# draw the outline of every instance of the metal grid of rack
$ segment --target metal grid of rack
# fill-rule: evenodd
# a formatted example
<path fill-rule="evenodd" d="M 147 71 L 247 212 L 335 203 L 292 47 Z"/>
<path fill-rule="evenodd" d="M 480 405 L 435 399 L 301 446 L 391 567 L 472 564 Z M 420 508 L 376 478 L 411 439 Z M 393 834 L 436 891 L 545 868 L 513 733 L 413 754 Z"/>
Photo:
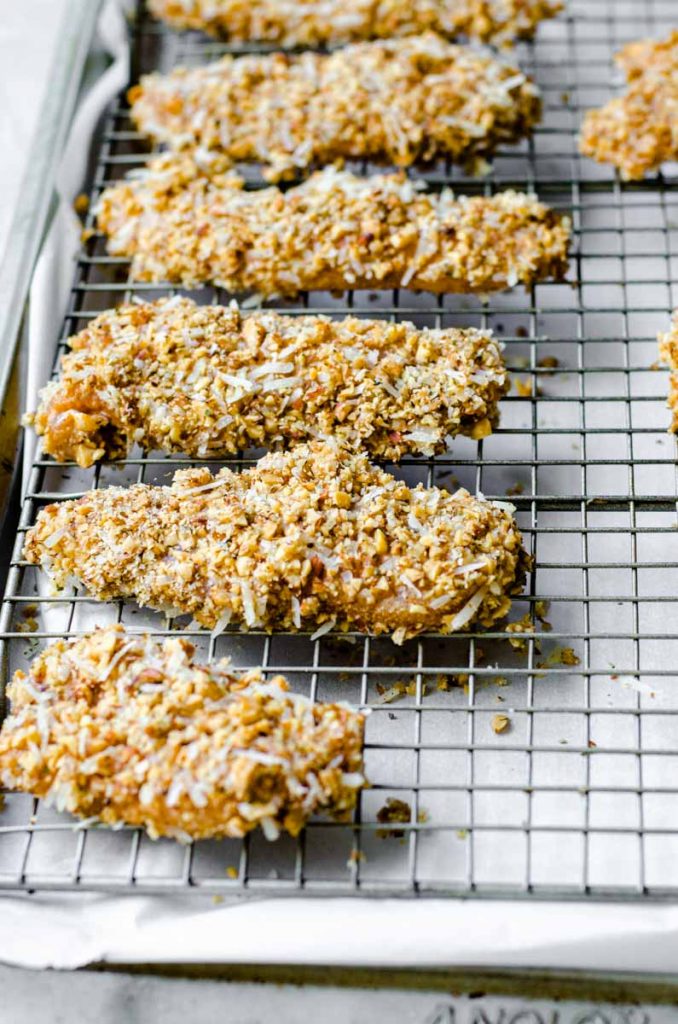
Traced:
<path fill-rule="evenodd" d="M 82 591 L 48 597 L 36 571 L 21 560 L 22 537 L 43 504 L 112 483 L 165 482 L 180 460 L 138 451 L 123 463 L 84 470 L 36 456 L 22 510 L 0 627 L 9 672 L 50 639 L 114 621 L 164 634 L 182 628 L 208 657 L 230 655 L 236 667 L 256 665 L 286 674 L 296 689 L 318 699 L 347 699 L 372 709 L 366 732 L 366 766 L 371 781 L 351 825 L 313 821 L 299 839 L 268 844 L 261 836 L 186 846 L 149 840 L 138 831 L 82 827 L 24 795 L 7 794 L 0 824 L 0 888 L 127 891 L 211 891 L 231 896 L 252 894 L 471 895 L 625 899 L 678 894 L 678 700 L 673 667 L 678 644 L 674 578 L 678 565 L 678 499 L 674 441 L 666 433 L 666 375 L 655 371 L 656 331 L 667 327 L 678 255 L 678 177 L 671 168 L 642 184 L 622 185 L 611 170 L 577 157 L 576 135 L 583 111 L 606 100 L 614 90 L 611 56 L 621 43 L 645 35 L 660 36 L 672 27 L 674 0 L 569 0 L 567 13 L 541 26 L 536 43 L 518 47 L 516 56 L 544 91 L 544 119 L 531 141 L 500 153 L 481 182 L 442 164 L 416 174 L 437 185 L 489 192 L 502 187 L 534 188 L 545 201 L 572 213 L 575 238 L 569 281 L 481 299 L 396 292 L 312 293 L 277 309 L 413 319 L 419 326 L 490 326 L 504 341 L 514 383 L 496 433 L 480 443 L 460 438 L 445 457 L 408 460 L 389 469 L 409 480 L 469 489 L 512 501 L 536 566 L 509 619 L 527 616 L 535 631 L 517 637 L 504 629 L 449 638 L 425 636 L 398 648 L 382 638 L 225 633 L 215 641 L 209 634 L 122 603 L 95 604 Z M 83 246 L 59 347 L 100 311 L 136 295 L 156 298 L 174 290 L 132 281 L 126 262 L 106 256 L 103 239 L 94 234 Z M 137 70 L 211 60 L 229 48 L 194 34 L 170 34 L 140 13 L 133 30 Z M 132 128 L 122 96 L 106 118 L 92 189 L 92 196 L 146 158 L 148 148 Z M 402 801 L 410 820 L 386 825 L 379 813 L 389 798 Z M 230 298 L 207 287 L 192 295 L 204 303 Z M 510 726 L 498 734 L 491 723 L 504 714 Z M 227 464 L 241 467 L 255 456 L 245 453 Z M 39 630 L 26 632 L 26 623 L 36 614 Z"/>

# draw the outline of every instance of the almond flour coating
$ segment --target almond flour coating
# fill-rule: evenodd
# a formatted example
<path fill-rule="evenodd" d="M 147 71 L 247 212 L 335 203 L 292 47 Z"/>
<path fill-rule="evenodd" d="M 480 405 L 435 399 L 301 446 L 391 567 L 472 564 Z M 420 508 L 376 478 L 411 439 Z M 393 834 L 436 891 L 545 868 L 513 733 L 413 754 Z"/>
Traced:
<path fill-rule="evenodd" d="M 272 0 L 148 0 L 151 13 L 176 28 L 202 30 L 212 35 L 238 41 L 274 42 L 286 46 L 313 46 L 344 43 L 359 40 L 405 36 L 431 30 L 449 38 L 464 36 L 504 46 L 515 39 L 532 38 L 540 21 L 554 16 L 563 7 L 559 0 L 273 0 Z"/>
<path fill-rule="evenodd" d="M 348 318 L 337 322 L 321 316 L 290 317 L 268 312 L 242 315 L 236 306 L 201 306 L 179 296 L 149 304 L 132 305 L 104 312 L 70 341 L 72 351 L 62 359 L 61 376 L 41 390 L 38 412 L 23 421 L 44 436 L 43 449 L 59 461 L 73 460 L 86 468 L 102 457 L 125 457 L 136 441 L 146 450 L 176 451 L 200 458 L 229 455 L 250 447 L 288 446 L 324 435 L 387 460 L 408 454 L 432 454 L 446 449 L 446 438 L 461 432 L 477 438 L 487 436 L 498 419 L 497 402 L 509 386 L 499 344 L 490 334 L 474 329 L 419 330 L 410 324 Z"/>
<path fill-rule="evenodd" d="M 56 640 L 33 661 L 28 675 L 18 670 L 8 689 L 12 707 L 0 731 L 0 779 L 6 788 L 28 792 L 78 816 L 115 826 L 142 826 L 152 838 L 167 836 L 182 840 L 242 836 L 260 825 L 271 840 L 284 831 L 297 835 L 309 817 L 321 810 L 339 818 L 349 814 L 365 781 L 362 772 L 363 716 L 343 704 L 313 704 L 307 698 L 289 693 L 286 681 L 279 676 L 266 683 L 257 670 L 233 676 L 223 662 L 209 667 L 193 661 L 194 646 L 178 637 L 162 640 L 126 633 L 121 626 L 111 626 L 76 640 Z"/>
<path fill-rule="evenodd" d="M 188 155 L 163 155 L 128 180 L 103 191 L 98 210 L 99 229 L 109 236 L 109 252 L 131 258 L 134 277 L 143 281 L 179 283 L 190 288 L 210 281 L 236 294 L 250 289 L 265 296 L 294 295 L 305 289 L 390 288 L 399 286 L 434 292 L 489 292 L 554 277 L 561 278 L 566 271 L 571 222 L 530 196 L 510 191 L 490 197 L 454 197 L 450 190 L 430 195 L 402 175 L 362 177 L 328 168 L 286 192 L 273 188 L 245 192 L 241 178 L 218 171 L 219 159 L 212 161 L 209 175 Z"/>
<path fill-rule="evenodd" d="M 396 643 L 423 631 L 454 632 L 475 621 L 488 626 L 508 612 L 511 594 L 520 591 L 528 560 L 509 506 L 474 498 L 467 492 L 409 487 L 369 463 L 363 454 L 348 453 L 331 442 L 316 442 L 271 455 L 239 474 L 223 468 L 214 478 L 207 468 L 178 470 L 170 487 L 141 485 L 92 491 L 81 498 L 44 507 L 27 536 L 24 554 L 30 563 L 39 564 L 60 588 L 75 577 L 97 599 L 129 598 L 169 614 L 189 613 L 205 627 L 223 629 L 231 621 L 246 627 L 290 630 L 319 627 L 392 634 Z"/>
<path fill-rule="evenodd" d="M 678 29 L 662 42 L 647 40 L 630 43 L 615 58 L 627 77 L 629 88 L 625 95 L 613 99 L 602 108 L 590 111 L 585 117 L 580 138 L 581 152 L 599 162 L 614 164 L 625 180 L 637 180 L 658 169 L 664 161 L 678 159 Z"/>
<path fill-rule="evenodd" d="M 660 358 L 667 363 L 671 371 L 669 378 L 669 391 L 667 403 L 672 415 L 671 431 L 678 432 L 678 309 L 674 313 L 670 331 L 658 335 Z"/>
<path fill-rule="evenodd" d="M 330 54 L 228 56 L 205 67 L 176 69 L 170 75 L 148 74 L 129 93 L 132 117 L 142 132 L 176 149 L 195 147 L 220 153 L 235 161 L 254 161 L 269 165 L 264 176 L 273 181 L 343 158 L 384 160 L 404 168 L 418 161 L 447 157 L 475 168 L 481 157 L 490 155 L 503 143 L 514 143 L 527 135 L 542 113 L 537 87 L 521 71 L 429 34 L 412 38 L 354 45 Z"/>

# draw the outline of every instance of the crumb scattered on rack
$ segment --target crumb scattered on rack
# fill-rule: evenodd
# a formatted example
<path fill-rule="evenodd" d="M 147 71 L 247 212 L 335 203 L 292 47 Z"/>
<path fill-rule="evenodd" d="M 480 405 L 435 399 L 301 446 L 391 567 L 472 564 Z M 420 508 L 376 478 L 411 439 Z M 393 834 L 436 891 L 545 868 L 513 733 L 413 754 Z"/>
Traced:
<path fill-rule="evenodd" d="M 528 650 L 529 646 L 529 641 L 522 636 L 534 634 L 536 629 L 535 624 L 532 620 L 529 610 L 520 620 L 510 623 L 506 627 L 506 632 L 514 635 L 508 638 L 509 643 L 515 650 L 524 652 Z"/>
<path fill-rule="evenodd" d="M 534 604 L 535 617 L 541 622 L 543 628 L 550 630 L 552 628 L 551 624 L 547 622 L 546 617 L 549 613 L 551 605 L 551 601 L 539 599 Z"/>
<path fill-rule="evenodd" d="M 557 357 L 550 355 L 542 358 L 538 361 L 537 366 L 547 371 L 550 370 L 554 370 L 559 367 L 560 363 Z M 548 376 L 552 374 L 544 374 Z"/>
<path fill-rule="evenodd" d="M 548 655 L 546 659 L 537 663 L 537 668 L 545 668 L 557 665 L 576 666 L 580 664 L 580 659 L 572 647 L 564 646 L 556 646 Z"/>
<path fill-rule="evenodd" d="M 496 734 L 501 734 L 510 730 L 511 726 L 511 720 L 507 715 L 501 714 L 495 714 L 491 721 L 491 727 Z"/>
<path fill-rule="evenodd" d="M 73 207 L 76 213 L 81 217 L 85 215 L 89 208 L 89 196 L 84 193 L 78 194 L 73 202 Z"/>
<path fill-rule="evenodd" d="M 26 633 L 36 632 L 39 627 L 39 622 L 37 617 L 38 613 L 38 606 L 32 602 L 24 605 L 21 611 L 21 618 L 15 627 L 17 632 Z"/>
<path fill-rule="evenodd" d="M 418 687 L 416 679 L 412 679 L 406 682 L 404 681 L 398 681 L 388 686 L 386 686 L 380 683 L 376 683 L 376 690 L 379 696 L 378 703 L 383 704 L 392 703 L 405 696 L 409 696 L 416 697 L 419 690 L 421 698 L 427 695 L 429 687 L 427 683 L 423 680 Z"/>
<path fill-rule="evenodd" d="M 535 395 L 540 397 L 543 393 L 540 387 L 535 387 L 534 382 L 528 378 L 526 379 L 514 378 L 514 387 L 519 397 L 525 398 L 529 398 Z"/>
<path fill-rule="evenodd" d="M 667 403 L 672 415 L 671 431 L 678 432 L 678 310 L 674 311 L 670 330 L 665 333 L 660 333 L 658 336 L 660 359 L 670 367 L 669 388 Z"/>

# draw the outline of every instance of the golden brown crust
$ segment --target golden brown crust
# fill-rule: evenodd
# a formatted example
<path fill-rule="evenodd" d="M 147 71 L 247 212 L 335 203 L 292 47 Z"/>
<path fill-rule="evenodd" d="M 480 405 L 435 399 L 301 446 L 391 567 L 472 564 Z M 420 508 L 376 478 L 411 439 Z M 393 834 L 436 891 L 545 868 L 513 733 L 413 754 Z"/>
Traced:
<path fill-rule="evenodd" d="M 396 643 L 423 631 L 455 632 L 476 621 L 488 626 L 508 612 L 511 594 L 521 591 L 527 559 L 509 506 L 478 499 L 461 490 L 452 495 L 436 488 L 409 487 L 369 463 L 363 454 L 348 453 L 330 441 L 298 446 L 287 453 L 271 453 L 242 474 L 223 469 L 214 478 L 206 468 L 178 471 L 170 488 L 144 485 L 88 492 L 83 498 L 44 507 L 27 536 L 24 554 L 28 561 L 45 569 L 59 588 L 75 577 L 98 599 L 127 598 L 171 614 L 188 613 L 209 629 L 232 621 L 248 627 L 288 630 L 321 627 L 393 634 Z"/>
<path fill-rule="evenodd" d="M 660 333 L 658 337 L 660 358 L 667 363 L 671 371 L 669 378 L 669 389 L 667 403 L 672 415 L 672 421 L 669 429 L 673 432 L 678 432 L 678 310 L 674 311 L 670 332 Z"/>
<path fill-rule="evenodd" d="M 229 455 L 246 448 L 288 446 L 325 435 L 384 459 L 397 459 L 408 453 L 429 455 L 447 449 L 447 438 L 460 432 L 476 437 L 487 436 L 498 419 L 497 403 L 509 386 L 499 344 L 490 334 L 473 329 L 420 330 L 409 324 L 347 318 L 336 322 L 321 316 L 286 317 L 271 311 L 242 315 L 236 306 L 197 306 L 191 299 L 176 297 L 149 304 L 136 304 L 104 312 L 70 341 L 72 351 L 62 358 L 60 377 L 43 388 L 37 413 L 24 418 L 43 438 L 44 451 L 60 461 L 74 460 L 86 468 L 102 457 L 123 458 L 136 442 L 145 449 L 178 452 L 201 458 Z"/>
<path fill-rule="evenodd" d="M 412 0 L 148 0 L 151 12 L 175 28 L 202 30 L 212 35 L 238 41 L 272 42 L 285 46 L 313 46 L 344 43 L 368 39 L 410 35 L 432 30 L 448 38 L 463 36 L 504 46 L 516 39 L 532 38 L 539 23 L 554 16 L 562 7 L 560 0 Z"/>
<path fill-rule="evenodd" d="M 98 227 L 109 236 L 108 251 L 132 259 L 132 272 L 138 280 L 177 282 L 189 287 L 211 281 L 235 293 L 251 289 L 263 295 L 293 295 L 304 289 L 389 288 L 400 286 L 435 292 L 490 292 L 566 274 L 571 222 L 533 197 L 510 191 L 491 196 L 455 197 L 446 189 L 440 195 L 425 192 L 401 174 L 362 178 L 329 168 L 284 193 L 276 188 L 244 192 L 241 179 L 220 170 L 220 158 L 212 159 L 207 173 L 188 155 L 164 155 L 133 177 L 104 191 L 98 209 Z"/>
<path fill-rule="evenodd" d="M 261 824 L 270 839 L 284 830 L 296 836 L 310 815 L 320 811 L 343 817 L 354 808 L 358 790 L 365 784 L 362 772 L 363 716 L 342 704 L 313 704 L 308 699 L 288 692 L 286 680 L 279 676 L 266 683 L 257 670 L 234 677 L 223 662 L 209 667 L 193 661 L 194 646 L 180 638 L 159 639 L 126 633 L 121 626 L 111 626 L 76 640 L 57 640 L 34 659 L 28 676 L 19 670 L 7 690 L 13 706 L 0 731 L 0 779 L 5 787 L 28 792 L 78 816 L 111 825 L 141 826 L 153 837 L 168 836 L 185 841 L 202 838 L 241 837 Z"/>
<path fill-rule="evenodd" d="M 268 165 L 264 175 L 273 182 L 345 158 L 383 160 L 404 168 L 418 161 L 448 157 L 475 170 L 502 144 L 515 142 L 528 135 L 542 113 L 537 87 L 520 70 L 428 34 L 412 38 L 354 45 L 330 54 L 226 56 L 216 63 L 196 68 L 178 68 L 168 75 L 149 74 L 130 90 L 131 116 L 142 132 L 175 149 L 194 147 L 219 153 L 234 161 L 253 161 Z"/>
<path fill-rule="evenodd" d="M 580 138 L 580 151 L 599 162 L 614 164 L 625 180 L 637 180 L 658 169 L 665 160 L 675 160 L 678 156 L 678 29 L 665 40 L 658 42 L 647 40 L 627 44 L 616 57 L 627 78 L 630 87 L 623 96 L 615 98 L 600 109 L 589 111 L 585 117 Z"/>

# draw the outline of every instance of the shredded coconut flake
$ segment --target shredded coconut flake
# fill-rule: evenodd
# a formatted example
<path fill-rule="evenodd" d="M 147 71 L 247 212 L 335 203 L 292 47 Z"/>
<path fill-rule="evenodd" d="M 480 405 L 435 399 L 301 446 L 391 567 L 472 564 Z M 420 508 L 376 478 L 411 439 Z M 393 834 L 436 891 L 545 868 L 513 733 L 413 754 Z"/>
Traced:
<path fill-rule="evenodd" d="M 311 642 L 317 640 L 333 630 L 336 625 L 336 618 L 331 618 L 320 626 L 310 637 Z"/>
<path fill-rule="evenodd" d="M 460 630 L 472 620 L 482 603 L 488 588 L 486 586 L 480 588 L 455 615 L 451 623 L 451 628 L 455 631 Z"/>

